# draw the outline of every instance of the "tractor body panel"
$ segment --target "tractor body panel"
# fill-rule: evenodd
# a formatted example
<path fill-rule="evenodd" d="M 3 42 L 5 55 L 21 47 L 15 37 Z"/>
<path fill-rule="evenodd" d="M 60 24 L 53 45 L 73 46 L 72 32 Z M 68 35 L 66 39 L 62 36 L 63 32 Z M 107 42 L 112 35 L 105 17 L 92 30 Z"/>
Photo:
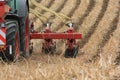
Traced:
<path fill-rule="evenodd" d="M 23 46 L 21 45 L 25 43 L 23 43 L 21 44 L 22 41 L 20 40 L 24 40 L 22 39 L 26 37 L 25 30 L 26 32 L 26 20 L 27 18 L 29 19 L 28 15 L 29 17 L 28 10 L 29 10 L 28 7 L 29 7 L 28 0 L 0 0 L 0 53 L 2 53 L 4 49 L 4 51 L 11 45 L 7 45 L 8 42 L 6 41 L 8 40 L 7 37 L 8 39 L 7 33 L 8 35 L 7 30 L 8 32 L 7 28 L 8 30 L 6 23 L 9 21 L 7 20 L 11 20 L 10 22 L 11 24 L 15 24 L 11 22 L 12 21 L 16 21 L 16 24 L 14 25 L 18 26 L 19 38 L 18 42 L 19 40 L 20 42 L 19 41 L 20 45 L 21 46 Z M 28 22 L 28 25 L 31 23 L 29 22 Z M 23 29 L 24 31 L 20 31 Z M 28 29 L 29 27 L 29 25 L 28 27 L 27 25 Z M 28 41 L 27 41 L 28 43 L 30 42 Z M 22 52 L 24 51 L 22 50 L 21 50 Z M 12 28 L 11 25 L 10 27 Z M 13 34 L 12 36 L 14 36 Z"/>
<path fill-rule="evenodd" d="M 28 0 L 9 0 L 8 3 L 11 8 L 12 8 L 12 13 L 16 13 L 19 17 L 25 17 L 27 15 L 26 12 L 26 8 L 29 7 L 28 2 Z M 26 6 L 26 4 L 27 4 L 27 5 Z"/>
<path fill-rule="evenodd" d="M 0 24 L 3 23 L 4 23 L 4 19 L 7 14 L 9 13 L 10 9 L 10 8 L 7 4 L 6 6 L 6 2 L 4 1 L 0 1 Z"/>
<path fill-rule="evenodd" d="M 5 26 L 6 28 L 4 17 L 5 19 L 5 17 L 9 12 L 10 8 L 7 4 L 6 6 L 6 2 L 4 1 L 0 1 L 0 49 L 2 45 L 2 47 L 5 46 L 6 46 L 6 29 Z"/>

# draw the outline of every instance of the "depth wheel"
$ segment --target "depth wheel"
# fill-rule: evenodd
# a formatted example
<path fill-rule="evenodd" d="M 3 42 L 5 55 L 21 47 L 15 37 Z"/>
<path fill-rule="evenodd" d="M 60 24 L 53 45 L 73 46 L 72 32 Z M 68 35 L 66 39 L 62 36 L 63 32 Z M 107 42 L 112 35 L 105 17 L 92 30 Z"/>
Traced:
<path fill-rule="evenodd" d="M 51 47 L 50 45 L 50 53 L 54 55 L 55 52 L 56 54 L 56 45 L 52 45 Z"/>
<path fill-rule="evenodd" d="M 50 54 L 48 53 L 53 54 L 56 52 L 56 47 L 54 46 L 49 46 L 51 47 L 47 48 L 42 47 L 42 53 L 46 54 Z"/>
<path fill-rule="evenodd" d="M 76 57 L 78 53 L 78 46 L 74 47 L 72 50 L 66 49 L 65 52 L 64 57 L 66 58 L 70 58 L 68 57 L 72 58 L 76 58 Z"/>
<path fill-rule="evenodd" d="M 66 48 L 64 56 L 65 58 L 69 58 L 69 50 L 67 49 Z"/>
<path fill-rule="evenodd" d="M 78 46 L 77 46 L 73 48 L 71 57 L 73 58 L 77 58 L 76 57 L 78 53 Z"/>

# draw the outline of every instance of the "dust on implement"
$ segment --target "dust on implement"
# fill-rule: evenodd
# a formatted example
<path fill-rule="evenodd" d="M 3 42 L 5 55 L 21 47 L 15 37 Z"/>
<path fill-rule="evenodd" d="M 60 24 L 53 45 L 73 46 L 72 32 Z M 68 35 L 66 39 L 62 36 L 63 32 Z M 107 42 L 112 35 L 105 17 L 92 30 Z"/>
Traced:
<path fill-rule="evenodd" d="M 76 57 L 76 55 L 78 52 L 79 46 L 76 40 L 77 39 L 81 39 L 82 37 L 83 36 L 79 33 L 75 33 L 73 25 L 73 23 L 68 23 L 66 26 L 70 27 L 66 31 L 57 33 L 58 32 L 52 32 L 51 29 L 51 23 L 47 23 L 46 26 L 45 30 L 42 32 L 37 32 L 34 30 L 34 26 L 32 22 L 29 19 L 29 4 L 28 0 L 0 0 L 0 55 L 4 60 L 13 61 L 19 57 L 21 55 L 25 57 L 29 57 L 32 52 L 33 48 L 33 46 L 31 42 L 32 39 L 42 39 L 44 40 L 42 44 L 42 52 L 47 54 L 49 53 L 54 54 L 54 51 L 55 53 L 57 47 L 56 46 L 56 41 L 55 43 L 54 39 L 66 39 L 66 47 L 67 45 L 65 52 L 65 57 Z"/>

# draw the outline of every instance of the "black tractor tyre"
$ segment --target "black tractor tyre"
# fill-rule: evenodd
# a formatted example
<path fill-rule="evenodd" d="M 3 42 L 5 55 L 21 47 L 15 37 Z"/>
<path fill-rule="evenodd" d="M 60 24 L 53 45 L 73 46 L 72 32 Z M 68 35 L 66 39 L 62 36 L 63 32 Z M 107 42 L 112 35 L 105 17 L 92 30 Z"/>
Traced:
<path fill-rule="evenodd" d="M 19 57 L 20 53 L 20 46 L 19 33 L 19 26 L 17 21 L 13 20 L 6 20 L 6 45 L 8 46 L 3 54 L 4 54 L 3 57 L 4 60 L 13 61 Z M 10 51 L 9 46 L 12 46 L 12 54 L 10 54 Z"/>
<path fill-rule="evenodd" d="M 24 19 L 23 17 L 20 21 L 21 24 L 20 27 L 21 25 L 20 29 L 20 33 L 21 39 L 20 40 L 20 44 L 22 47 L 21 46 L 22 56 L 27 57 L 29 57 L 30 53 L 30 51 L 25 49 L 27 48 L 26 47 L 29 49 L 30 48 L 26 46 L 26 25 L 26 21 L 25 23 L 26 18 Z M 27 41 L 28 43 L 27 44 L 30 44 L 29 31 L 27 34 L 28 34 Z"/>
<path fill-rule="evenodd" d="M 20 18 L 20 27 L 21 25 L 20 30 L 20 36 L 21 36 L 20 40 L 20 44 L 22 47 L 21 48 L 22 54 L 22 56 L 27 57 L 28 57 L 32 54 L 33 50 L 33 48 L 30 48 L 30 30 L 29 23 L 29 19 L 28 14 L 29 16 L 28 12 L 28 8 L 26 4 L 26 11 L 25 9 L 26 13 L 25 11 L 26 15 L 27 16 Z"/>

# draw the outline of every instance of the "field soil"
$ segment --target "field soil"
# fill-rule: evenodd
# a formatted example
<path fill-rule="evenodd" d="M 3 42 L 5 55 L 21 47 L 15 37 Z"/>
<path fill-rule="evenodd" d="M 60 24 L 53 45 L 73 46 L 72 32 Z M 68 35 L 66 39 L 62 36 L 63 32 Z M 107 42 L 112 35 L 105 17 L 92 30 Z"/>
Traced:
<path fill-rule="evenodd" d="M 1 61 L 0 68 L 0 80 L 120 80 L 120 0 L 36 0 L 37 2 L 50 9 L 58 13 L 62 13 L 73 19 L 73 21 L 75 24 L 75 32 L 80 33 L 84 36 L 81 40 L 77 40 L 80 46 L 79 52 L 76 58 L 64 58 L 65 44 L 65 40 L 56 40 L 57 44 L 57 51 L 58 52 L 53 55 L 48 54 L 48 55 L 44 54 L 41 50 L 42 44 L 42 40 L 32 40 L 34 43 L 34 49 L 33 53 L 30 58 L 26 59 L 22 57 L 20 57 L 20 58 L 17 62 L 9 64 L 5 63 L 3 64 Z M 35 25 L 35 30 L 39 31 L 39 32 L 43 30 L 44 28 L 43 23 L 50 21 L 52 22 L 52 31 L 57 32 L 63 32 L 68 29 L 67 28 L 64 22 L 59 19 L 58 17 L 51 13 L 34 6 L 31 6 L 31 9 L 37 10 L 42 15 L 40 20 L 36 15 L 30 14 L 30 17 L 33 21 Z"/>

